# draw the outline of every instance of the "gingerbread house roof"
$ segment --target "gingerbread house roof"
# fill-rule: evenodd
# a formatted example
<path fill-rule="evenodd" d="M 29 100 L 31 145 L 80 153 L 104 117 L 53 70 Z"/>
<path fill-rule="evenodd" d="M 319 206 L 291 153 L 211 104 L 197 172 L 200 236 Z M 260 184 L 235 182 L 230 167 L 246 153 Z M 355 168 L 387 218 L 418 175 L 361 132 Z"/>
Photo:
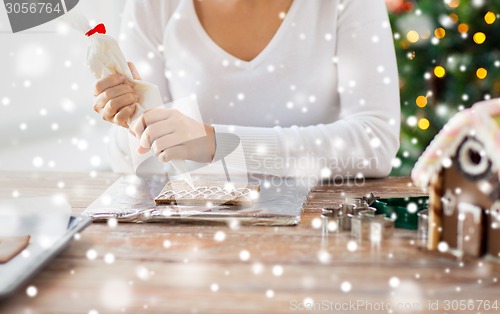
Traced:
<path fill-rule="evenodd" d="M 440 132 L 436 136 L 419 159 L 412 171 L 411 175 L 413 182 L 423 190 L 426 191 L 433 175 L 439 171 L 444 167 L 451 165 L 450 158 L 453 157 L 464 137 L 468 135 L 474 135 L 482 141 L 485 148 L 485 152 L 490 158 L 493 165 L 493 169 L 500 169 L 500 98 L 481 102 L 468 109 L 462 111 L 453 116 Z"/>

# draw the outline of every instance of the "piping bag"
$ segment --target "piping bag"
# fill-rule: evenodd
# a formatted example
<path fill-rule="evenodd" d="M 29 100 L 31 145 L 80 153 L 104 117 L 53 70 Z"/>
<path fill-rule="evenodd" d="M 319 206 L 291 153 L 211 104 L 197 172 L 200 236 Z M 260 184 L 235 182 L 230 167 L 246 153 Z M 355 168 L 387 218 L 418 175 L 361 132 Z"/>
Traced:
<path fill-rule="evenodd" d="M 91 71 L 97 79 L 113 74 L 122 74 L 126 77 L 126 81 L 134 87 L 136 93 L 139 97 L 134 114 L 128 121 L 128 125 L 132 125 L 136 119 L 138 119 L 145 110 L 152 109 L 164 106 L 159 89 L 156 85 L 140 80 L 134 79 L 127 63 L 126 59 L 117 42 L 114 38 L 106 34 L 106 30 L 104 24 L 100 24 L 89 31 L 89 21 L 83 16 L 75 12 L 72 12 L 63 17 L 64 21 L 74 28 L 78 31 L 85 34 L 89 40 L 89 45 L 87 55 L 87 63 Z M 129 140 L 131 148 L 132 161 L 135 171 L 139 167 L 141 163 L 152 156 L 151 152 L 140 156 L 137 152 L 135 148 L 139 147 L 139 141 L 133 136 L 129 134 Z M 193 181 L 184 160 L 180 160 L 169 161 L 173 167 L 182 179 L 194 189 Z"/>

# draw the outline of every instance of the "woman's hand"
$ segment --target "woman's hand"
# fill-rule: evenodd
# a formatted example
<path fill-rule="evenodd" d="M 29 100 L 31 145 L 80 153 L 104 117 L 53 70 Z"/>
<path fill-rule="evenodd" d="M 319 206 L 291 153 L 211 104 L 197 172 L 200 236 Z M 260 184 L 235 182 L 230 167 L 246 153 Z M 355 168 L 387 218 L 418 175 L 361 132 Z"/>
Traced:
<path fill-rule="evenodd" d="M 133 116 L 136 109 L 136 103 L 139 98 L 135 93 L 133 86 L 126 81 L 126 77 L 121 74 L 113 74 L 97 81 L 95 85 L 95 91 L 96 99 L 93 107 L 96 112 L 100 114 L 103 120 L 113 123 L 126 128 L 129 127 L 128 123 L 129 119 Z M 129 62 L 128 65 L 133 75 L 134 79 L 141 79 L 134 65 Z"/>
<path fill-rule="evenodd" d="M 132 130 L 140 140 L 141 145 L 137 151 L 142 154 L 151 150 L 162 162 L 168 162 L 172 160 L 190 160 L 198 162 L 212 162 L 215 151 L 215 133 L 213 127 L 199 122 L 181 113 L 175 109 L 167 109 L 166 108 L 147 110 L 135 123 Z"/>

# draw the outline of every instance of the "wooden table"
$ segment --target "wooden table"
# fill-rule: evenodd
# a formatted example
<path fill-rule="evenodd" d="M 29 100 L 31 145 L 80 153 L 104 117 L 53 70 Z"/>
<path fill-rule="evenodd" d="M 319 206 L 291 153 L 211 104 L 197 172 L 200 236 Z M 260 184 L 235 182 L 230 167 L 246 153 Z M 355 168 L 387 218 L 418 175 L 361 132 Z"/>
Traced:
<path fill-rule="evenodd" d="M 106 224 L 93 224 L 58 257 L 29 283 L 38 289 L 36 297 L 28 297 L 25 288 L 0 305 L 0 313 L 103 313 L 114 312 L 137 313 L 262 313 L 305 312 L 304 303 L 313 304 L 318 312 L 357 313 L 387 313 L 387 304 L 391 302 L 410 307 L 421 307 L 421 311 L 401 311 L 395 308 L 393 313 L 451 313 L 457 311 L 445 310 L 446 302 L 459 306 L 461 300 L 478 300 L 475 306 L 483 313 L 499 313 L 500 310 L 486 310 L 479 300 L 495 301 L 500 299 L 500 264 L 478 260 L 463 263 L 419 251 L 415 245 L 416 231 L 397 230 L 392 238 L 383 242 L 380 249 L 372 248 L 369 243 L 359 243 L 355 251 L 348 250 L 348 243 L 353 243 L 347 234 L 332 235 L 325 239 L 312 223 L 320 214 L 320 208 L 346 196 L 360 196 L 371 191 L 383 197 L 421 195 L 420 191 L 410 184 L 409 178 L 389 178 L 381 180 L 368 180 L 362 185 L 331 184 L 317 187 L 310 195 L 300 225 L 293 227 L 268 227 L 242 226 L 238 228 L 214 224 L 120 224 L 113 229 Z M 88 174 L 46 173 L 35 174 L 21 173 L 0 173 L 0 197 L 11 197 L 13 192 L 22 196 L 45 196 L 64 191 L 74 208 L 74 213 L 79 214 L 119 176 L 108 173 L 99 173 L 94 177 Z M 214 241 L 214 234 L 221 231 L 226 235 L 223 241 Z M 94 260 L 87 257 L 94 252 L 98 254 Z M 465 313 L 477 313 L 466 309 Z"/>

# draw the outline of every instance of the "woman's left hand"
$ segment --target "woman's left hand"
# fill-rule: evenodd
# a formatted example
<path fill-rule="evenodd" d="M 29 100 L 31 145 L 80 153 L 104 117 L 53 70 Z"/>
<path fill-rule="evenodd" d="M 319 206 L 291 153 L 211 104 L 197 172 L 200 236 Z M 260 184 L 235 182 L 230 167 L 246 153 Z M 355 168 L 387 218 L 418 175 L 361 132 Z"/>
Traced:
<path fill-rule="evenodd" d="M 212 162 L 215 151 L 215 133 L 213 127 L 199 122 L 181 113 L 175 109 L 166 109 L 162 108 L 145 111 L 139 119 L 137 119 L 132 128 L 140 141 L 139 153 L 144 154 L 151 150 L 153 154 L 159 158 L 159 160 L 166 163 L 172 160 L 189 160 L 206 163 Z"/>

